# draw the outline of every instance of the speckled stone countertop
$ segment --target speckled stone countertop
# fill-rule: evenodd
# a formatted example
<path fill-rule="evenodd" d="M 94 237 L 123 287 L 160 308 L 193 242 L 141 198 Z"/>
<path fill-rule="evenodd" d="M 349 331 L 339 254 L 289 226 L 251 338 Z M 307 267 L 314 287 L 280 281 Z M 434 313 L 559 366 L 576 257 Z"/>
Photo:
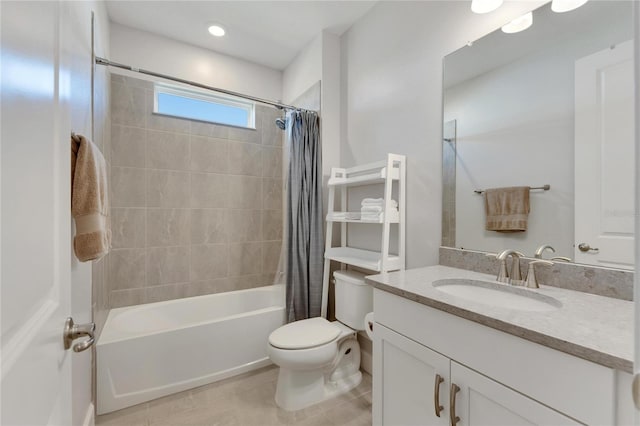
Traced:
<path fill-rule="evenodd" d="M 370 276 L 365 280 L 374 287 L 402 297 L 525 339 L 608 367 L 633 373 L 633 327 L 634 309 L 633 302 L 543 285 L 540 289 L 527 289 L 520 287 L 521 291 L 534 292 L 554 298 L 563 305 L 559 308 L 541 312 L 524 311 L 498 307 L 445 293 L 432 285 L 435 280 L 453 278 L 479 280 L 496 283 L 495 276 L 440 265 Z"/>

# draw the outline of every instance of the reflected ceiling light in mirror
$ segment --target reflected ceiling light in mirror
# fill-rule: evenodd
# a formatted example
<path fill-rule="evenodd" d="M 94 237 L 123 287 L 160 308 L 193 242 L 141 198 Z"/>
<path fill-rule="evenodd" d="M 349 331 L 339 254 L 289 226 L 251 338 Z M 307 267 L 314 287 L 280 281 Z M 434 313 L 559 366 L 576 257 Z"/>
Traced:
<path fill-rule="evenodd" d="M 213 24 L 208 27 L 208 32 L 212 35 L 217 37 L 221 37 L 225 35 L 226 33 L 225 29 L 221 26 L 217 24 Z"/>
<path fill-rule="evenodd" d="M 503 0 L 472 0 L 471 9 L 473 13 L 482 14 L 490 12 L 498 8 L 503 4 Z"/>
<path fill-rule="evenodd" d="M 585 4 L 589 0 L 553 0 L 551 6 L 552 11 L 559 13 L 567 12 L 578 8 Z"/>
<path fill-rule="evenodd" d="M 531 26 L 533 22 L 533 16 L 532 12 L 529 12 L 513 20 L 501 28 L 504 33 L 516 33 L 525 30 Z"/>

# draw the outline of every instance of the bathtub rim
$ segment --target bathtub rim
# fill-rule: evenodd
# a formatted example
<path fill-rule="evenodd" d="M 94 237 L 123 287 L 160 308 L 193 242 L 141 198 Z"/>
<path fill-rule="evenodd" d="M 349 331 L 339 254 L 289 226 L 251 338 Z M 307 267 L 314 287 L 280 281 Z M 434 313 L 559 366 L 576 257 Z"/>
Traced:
<path fill-rule="evenodd" d="M 97 340 L 96 346 L 100 346 L 169 332 L 181 330 L 191 327 L 195 327 L 231 319 L 244 317 L 253 314 L 262 313 L 284 309 L 284 284 L 273 284 L 265 286 L 219 293 L 214 293 L 156 302 L 134 305 L 110 309 L 100 335 Z M 205 298 L 226 295 L 253 292 L 263 289 L 282 293 L 281 305 L 273 305 L 262 308 L 208 320 L 189 323 L 153 331 L 142 332 L 123 337 L 106 337 L 104 332 L 111 324 L 113 318 L 119 314 L 128 311 L 136 309 L 144 310 L 181 303 L 187 303 L 188 299 L 201 298 Z"/>

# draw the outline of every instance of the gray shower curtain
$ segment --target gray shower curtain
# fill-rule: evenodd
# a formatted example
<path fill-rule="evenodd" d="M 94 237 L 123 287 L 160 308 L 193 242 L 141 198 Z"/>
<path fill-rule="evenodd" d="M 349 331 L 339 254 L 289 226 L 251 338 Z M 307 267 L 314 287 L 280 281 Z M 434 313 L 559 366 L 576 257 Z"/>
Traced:
<path fill-rule="evenodd" d="M 290 111 L 287 115 L 290 148 L 287 192 L 286 279 L 286 306 L 288 322 L 320 316 L 321 310 L 323 270 L 323 253 L 324 239 L 323 235 L 322 174 L 319 120 L 317 113 L 309 111 Z"/>

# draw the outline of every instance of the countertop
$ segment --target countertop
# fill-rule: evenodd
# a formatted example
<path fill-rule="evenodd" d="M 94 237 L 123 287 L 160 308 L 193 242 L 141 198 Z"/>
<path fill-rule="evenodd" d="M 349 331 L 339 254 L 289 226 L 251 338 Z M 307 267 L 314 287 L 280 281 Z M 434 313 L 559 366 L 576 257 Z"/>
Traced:
<path fill-rule="evenodd" d="M 539 289 L 521 289 L 553 297 L 563 304 L 557 309 L 541 312 L 523 311 L 493 306 L 445 293 L 432 285 L 434 281 L 450 278 L 479 280 L 496 283 L 495 276 L 439 265 L 369 276 L 365 280 L 375 288 L 389 292 L 402 297 L 563 352 L 612 368 L 632 373 L 634 342 L 633 334 L 634 306 L 633 302 L 554 287 L 540 285 Z"/>

